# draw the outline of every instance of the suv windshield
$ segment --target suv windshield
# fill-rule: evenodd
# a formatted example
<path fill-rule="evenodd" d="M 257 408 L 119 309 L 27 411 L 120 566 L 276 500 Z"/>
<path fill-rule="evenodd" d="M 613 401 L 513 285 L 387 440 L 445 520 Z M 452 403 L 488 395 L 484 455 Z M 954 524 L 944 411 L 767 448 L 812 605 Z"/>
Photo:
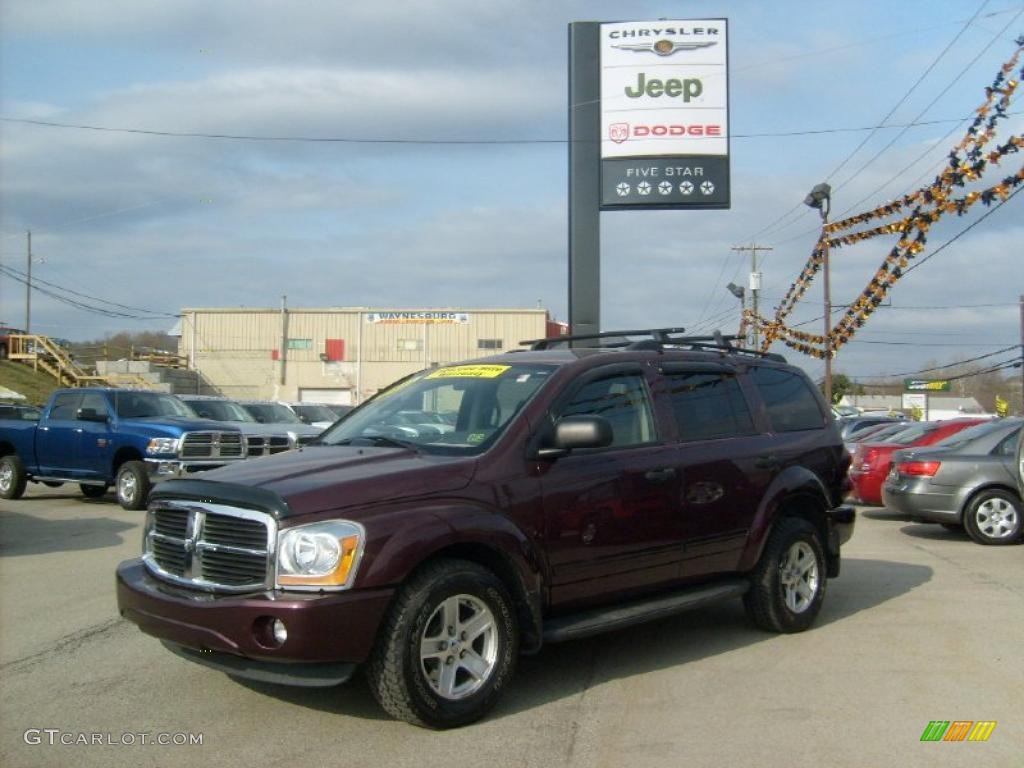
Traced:
<path fill-rule="evenodd" d="M 124 392 L 116 391 L 113 395 L 117 416 L 121 418 L 152 418 L 167 417 L 194 418 L 194 415 L 188 407 L 176 397 L 172 395 L 148 392 L 138 392 L 130 391 Z"/>
<path fill-rule="evenodd" d="M 254 423 L 256 421 L 246 410 L 236 403 L 228 401 L 216 400 L 193 400 L 185 399 L 186 404 L 199 416 L 217 421 Z"/>
<path fill-rule="evenodd" d="M 522 364 L 480 364 L 452 366 L 423 371 L 399 382 L 379 394 L 345 419 L 329 429 L 320 438 L 321 444 L 334 445 L 353 443 L 389 443 L 410 444 L 426 452 L 465 455 L 481 453 L 494 443 L 514 416 L 551 376 L 554 366 Z"/>
<path fill-rule="evenodd" d="M 303 423 L 288 407 L 274 403 L 244 403 L 243 406 L 259 423 L 282 424 L 301 424 Z"/>

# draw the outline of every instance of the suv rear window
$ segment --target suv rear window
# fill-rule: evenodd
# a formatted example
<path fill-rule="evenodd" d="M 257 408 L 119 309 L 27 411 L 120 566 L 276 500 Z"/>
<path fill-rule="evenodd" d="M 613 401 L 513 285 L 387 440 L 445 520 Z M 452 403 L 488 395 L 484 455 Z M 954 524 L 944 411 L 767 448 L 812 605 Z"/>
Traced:
<path fill-rule="evenodd" d="M 752 434 L 755 430 L 748 406 L 735 376 L 713 373 L 682 373 L 665 376 L 681 442 L 712 439 Z"/>
<path fill-rule="evenodd" d="M 774 430 L 778 432 L 785 432 L 821 428 L 824 423 L 824 418 L 816 398 L 804 378 L 792 372 L 768 367 L 756 367 L 751 370 L 752 377 L 761 394 Z"/>

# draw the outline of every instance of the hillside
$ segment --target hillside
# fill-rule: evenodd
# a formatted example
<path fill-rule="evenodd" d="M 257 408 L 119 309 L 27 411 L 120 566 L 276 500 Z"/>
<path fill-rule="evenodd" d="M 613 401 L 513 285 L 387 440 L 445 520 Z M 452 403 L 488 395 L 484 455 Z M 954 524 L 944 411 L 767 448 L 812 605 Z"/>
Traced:
<path fill-rule="evenodd" d="M 52 391 L 58 387 L 56 380 L 44 372 L 34 372 L 30 366 L 5 360 L 0 362 L 0 385 L 24 394 L 30 404 L 41 404 L 47 401 Z"/>

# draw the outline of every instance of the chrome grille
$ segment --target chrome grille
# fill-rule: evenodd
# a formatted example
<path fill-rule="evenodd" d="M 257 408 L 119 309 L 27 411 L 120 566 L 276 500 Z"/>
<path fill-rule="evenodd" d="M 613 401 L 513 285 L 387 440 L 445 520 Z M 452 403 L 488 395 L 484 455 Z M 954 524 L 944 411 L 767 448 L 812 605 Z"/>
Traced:
<path fill-rule="evenodd" d="M 244 456 L 242 436 L 240 432 L 190 432 L 185 434 L 182 441 L 181 454 L 182 459 L 203 459 L 240 458 Z"/>
<path fill-rule="evenodd" d="M 273 587 L 273 547 L 276 540 L 276 521 L 266 513 L 211 503 L 158 501 L 150 508 L 147 517 L 143 559 L 148 569 L 156 575 L 169 581 L 214 591 L 246 591 Z"/>
<path fill-rule="evenodd" d="M 273 454 L 289 450 L 292 446 L 290 440 L 286 435 L 265 437 L 263 436 L 249 436 L 246 438 L 247 446 L 247 454 L 249 457 Z"/>

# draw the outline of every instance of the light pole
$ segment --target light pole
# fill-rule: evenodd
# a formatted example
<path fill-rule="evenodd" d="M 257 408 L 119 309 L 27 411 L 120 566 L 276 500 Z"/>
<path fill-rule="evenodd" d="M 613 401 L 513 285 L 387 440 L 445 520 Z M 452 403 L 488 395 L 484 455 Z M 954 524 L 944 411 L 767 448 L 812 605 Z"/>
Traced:
<path fill-rule="evenodd" d="M 727 285 L 727 290 L 734 296 L 740 300 L 741 304 L 741 328 L 743 328 L 745 323 L 745 311 L 746 307 L 745 298 L 745 291 L 744 287 L 735 284 L 731 282 Z M 744 345 L 746 342 L 746 335 L 744 332 Z"/>
<path fill-rule="evenodd" d="M 830 275 L 828 237 L 823 228 L 827 225 L 831 202 L 831 186 L 824 182 L 816 185 L 806 197 L 804 203 L 809 207 L 819 210 L 823 226 L 822 244 L 823 248 L 824 316 L 825 397 L 829 405 L 832 406 L 832 374 L 831 361 L 832 357 L 831 322 Z"/>

